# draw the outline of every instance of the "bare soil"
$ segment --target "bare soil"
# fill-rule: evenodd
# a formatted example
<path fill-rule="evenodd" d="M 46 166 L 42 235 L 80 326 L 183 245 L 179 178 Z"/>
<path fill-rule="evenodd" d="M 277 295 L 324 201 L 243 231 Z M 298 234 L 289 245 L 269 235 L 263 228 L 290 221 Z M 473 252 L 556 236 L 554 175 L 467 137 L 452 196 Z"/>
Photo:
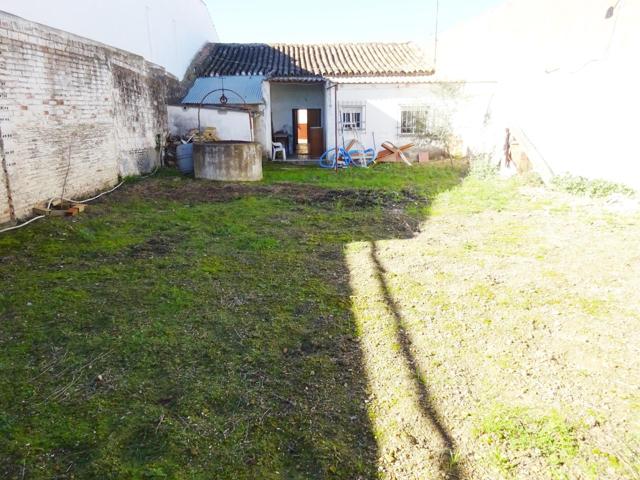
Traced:
<path fill-rule="evenodd" d="M 454 213 L 460 206 L 455 199 L 435 207 L 436 215 L 423 223 L 421 232 L 413 239 L 372 242 L 350 245 L 348 256 L 356 313 L 371 391 L 370 410 L 379 440 L 381 468 L 389 479 L 421 478 L 640 479 L 640 243 L 640 215 L 633 208 L 621 213 L 608 201 L 573 197 L 538 188 L 521 188 L 499 209 L 478 209 L 473 213 Z"/>
<path fill-rule="evenodd" d="M 395 192 L 387 192 L 376 189 L 328 189 L 320 186 L 291 183 L 280 183 L 267 185 L 246 183 L 221 183 L 206 181 L 186 181 L 177 177 L 173 180 L 155 180 L 140 182 L 127 188 L 126 193 L 121 191 L 120 195 L 135 196 L 146 199 L 157 199 L 196 203 L 201 202 L 228 202 L 249 196 L 272 197 L 280 198 L 304 204 L 315 204 L 343 202 L 351 207 L 366 207 L 378 205 L 388 207 L 401 207 L 410 204 L 423 203 L 427 201 L 426 197 L 410 190 L 406 189 Z M 117 193 L 110 198 L 115 201 L 119 198 Z"/>

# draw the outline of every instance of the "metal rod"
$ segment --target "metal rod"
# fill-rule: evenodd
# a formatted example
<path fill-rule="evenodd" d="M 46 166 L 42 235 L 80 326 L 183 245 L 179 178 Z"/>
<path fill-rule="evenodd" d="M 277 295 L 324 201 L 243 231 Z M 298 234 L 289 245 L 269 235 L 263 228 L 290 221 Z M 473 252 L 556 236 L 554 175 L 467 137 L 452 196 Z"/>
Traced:
<path fill-rule="evenodd" d="M 220 89 L 211 90 L 206 94 L 204 95 L 198 105 L 197 117 L 198 123 L 198 133 L 200 134 L 202 133 L 201 128 L 201 119 L 200 112 L 205 101 L 208 96 L 216 92 L 222 91 L 223 93 L 222 97 L 224 97 L 224 92 L 227 91 L 234 93 L 246 106 L 246 100 L 238 93 L 233 90 L 229 89 L 220 88 Z"/>
<path fill-rule="evenodd" d="M 71 164 L 71 143 L 68 148 L 68 162 L 66 171 L 63 183 L 61 197 L 60 195 L 60 200 L 61 204 L 63 203 L 65 196 L 64 198 L 68 178 L 70 170 Z"/>
<path fill-rule="evenodd" d="M 338 171 L 338 105 L 337 96 L 338 84 L 335 84 L 334 87 L 335 88 L 334 93 L 334 129 L 335 137 L 334 135 L 335 141 L 335 162 L 334 167 L 336 174 Z"/>
<path fill-rule="evenodd" d="M 12 194 L 11 184 L 6 160 L 6 156 L 4 148 L 4 143 L 2 137 L 2 129 L 0 129 L 0 157 L 5 186 L 6 190 L 7 202 L 9 211 L 10 219 L 13 223 L 17 220 L 15 213 L 15 211 Z"/>

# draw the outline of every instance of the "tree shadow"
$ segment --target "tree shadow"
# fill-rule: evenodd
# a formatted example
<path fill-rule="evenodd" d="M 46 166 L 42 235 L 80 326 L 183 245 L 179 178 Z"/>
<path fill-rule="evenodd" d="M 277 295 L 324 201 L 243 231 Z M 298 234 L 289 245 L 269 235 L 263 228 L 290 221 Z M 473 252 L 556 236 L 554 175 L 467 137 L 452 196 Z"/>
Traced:
<path fill-rule="evenodd" d="M 449 479 L 462 480 L 464 476 L 458 464 L 458 451 L 455 439 L 452 436 L 444 420 L 433 402 L 429 389 L 414 353 L 412 341 L 407 331 L 406 323 L 402 315 L 400 306 L 393 297 L 386 280 L 387 272 L 380 260 L 377 243 L 373 240 L 370 244 L 370 260 L 374 267 L 374 276 L 379 286 L 387 308 L 393 317 L 397 341 L 400 347 L 406 371 L 410 372 L 411 378 L 418 393 L 418 401 L 421 412 L 438 435 L 444 446 L 445 450 L 439 459 L 439 469 Z"/>

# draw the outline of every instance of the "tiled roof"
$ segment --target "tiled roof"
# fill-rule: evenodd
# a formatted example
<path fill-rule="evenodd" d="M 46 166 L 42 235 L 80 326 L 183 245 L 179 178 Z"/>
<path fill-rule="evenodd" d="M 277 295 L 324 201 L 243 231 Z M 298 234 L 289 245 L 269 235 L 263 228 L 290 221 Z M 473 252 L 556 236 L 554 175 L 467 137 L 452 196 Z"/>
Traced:
<path fill-rule="evenodd" d="M 213 43 L 208 45 L 200 52 L 196 67 L 198 76 L 245 75 L 263 75 L 269 77 L 384 76 L 393 76 L 430 75 L 434 70 L 419 47 L 412 43 L 354 43 L 332 44 L 255 44 Z"/>

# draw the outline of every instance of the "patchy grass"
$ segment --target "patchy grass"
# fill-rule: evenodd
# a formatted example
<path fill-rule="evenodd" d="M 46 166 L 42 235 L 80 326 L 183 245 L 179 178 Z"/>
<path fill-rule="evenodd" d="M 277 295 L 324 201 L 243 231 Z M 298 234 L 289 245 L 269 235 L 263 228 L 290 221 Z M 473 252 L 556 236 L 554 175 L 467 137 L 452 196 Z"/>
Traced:
<path fill-rule="evenodd" d="M 427 194 L 431 196 L 447 190 L 453 185 L 457 184 L 461 174 L 468 166 L 459 160 L 452 164 L 446 163 L 437 167 L 425 167 L 421 165 L 415 165 L 409 168 L 403 165 L 389 164 L 381 164 L 368 168 L 358 168 L 340 169 L 336 172 L 314 166 L 301 167 L 278 164 L 267 164 L 264 173 L 264 183 L 271 184 L 292 182 L 320 186 L 325 188 L 340 189 L 367 188 L 389 192 L 410 191 Z"/>
<path fill-rule="evenodd" d="M 260 184 L 221 184 L 187 179 L 163 170 L 156 178 L 133 181 L 74 219 L 49 219 L 0 237 L 0 476 L 7 478 L 302 478 L 462 478 L 639 478 L 640 402 L 637 391 L 640 308 L 638 297 L 640 214 L 611 212 L 605 203 L 585 202 L 516 180 L 470 177 L 460 181 L 464 167 L 382 165 L 371 169 L 339 171 L 269 165 Z"/>
<path fill-rule="evenodd" d="M 640 413 L 630 406 L 637 395 L 635 378 L 640 378 L 638 326 L 640 322 L 640 300 L 636 291 L 640 275 L 639 212 L 612 213 L 610 203 L 555 193 L 519 180 L 470 177 L 438 196 L 416 238 L 353 243 L 347 247 L 355 316 L 371 391 L 370 414 L 377 436 L 382 468 L 388 478 L 560 478 L 639 479 Z M 440 460 L 444 452 L 458 460 L 455 470 Z"/>
<path fill-rule="evenodd" d="M 337 201 L 315 190 L 317 201 L 306 202 L 303 191 L 199 182 L 161 172 L 158 178 L 135 181 L 75 219 L 49 219 L 1 238 L 0 314 L 3 324 L 0 341 L 0 475 L 4 478 L 373 478 L 377 475 L 376 446 L 365 409 L 367 393 L 349 300 L 348 274 L 343 255 L 344 245 L 352 241 L 411 235 L 406 219 L 395 203 L 372 201 L 351 189 Z M 440 189 L 459 181 L 459 175 L 422 168 L 410 170 L 388 169 L 387 173 L 396 178 L 397 191 L 414 188 L 432 197 L 422 179 L 431 178 Z M 302 169 L 292 177 L 315 181 L 316 170 Z M 277 168 L 269 173 L 286 178 Z M 388 201 L 401 201 L 402 193 Z"/>
<path fill-rule="evenodd" d="M 499 469 L 506 472 L 514 472 L 518 467 L 509 460 L 522 452 L 532 453 L 541 457 L 547 461 L 552 474 L 556 474 L 556 468 L 572 460 L 578 454 L 578 439 L 575 427 L 569 424 L 558 411 L 553 410 L 547 414 L 537 415 L 526 408 L 520 407 L 511 407 L 498 404 L 492 407 L 483 406 L 482 411 L 478 415 L 479 420 L 474 432 L 478 436 L 489 445 L 495 445 L 498 453 L 495 457 Z"/>

